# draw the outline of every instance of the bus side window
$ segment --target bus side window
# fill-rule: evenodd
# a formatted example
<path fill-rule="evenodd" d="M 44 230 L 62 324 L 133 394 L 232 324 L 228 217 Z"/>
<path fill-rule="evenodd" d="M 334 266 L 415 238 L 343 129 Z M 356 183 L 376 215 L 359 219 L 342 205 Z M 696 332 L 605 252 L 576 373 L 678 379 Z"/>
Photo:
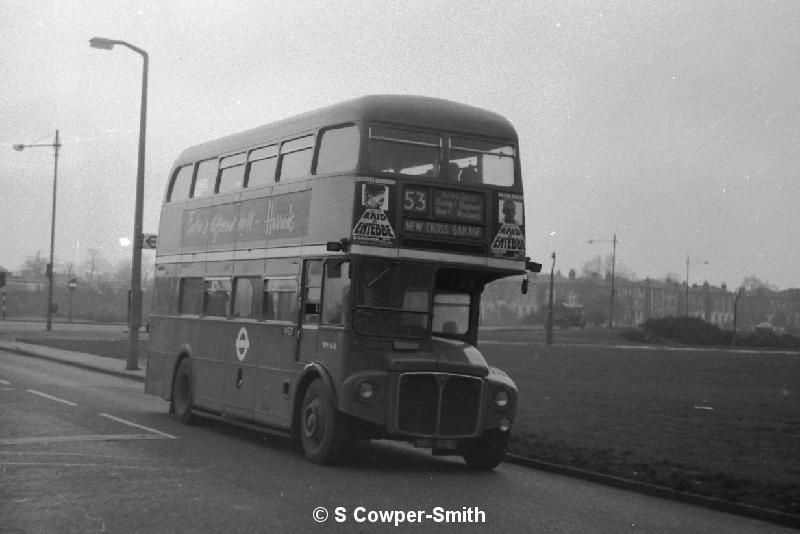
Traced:
<path fill-rule="evenodd" d="M 338 260 L 329 260 L 325 266 L 325 275 L 323 300 L 322 323 L 330 325 L 342 325 L 347 323 L 349 319 L 350 293 L 350 283 L 349 262 Z"/>
<path fill-rule="evenodd" d="M 217 187 L 219 193 L 224 193 L 237 190 L 242 188 L 244 183 L 246 154 L 242 153 L 223 158 L 220 162 L 220 172 L 219 183 Z"/>
<path fill-rule="evenodd" d="M 192 194 L 192 198 L 207 196 L 213 194 L 217 178 L 218 164 L 218 159 L 201 161 L 198 165 Z"/>
<path fill-rule="evenodd" d="M 251 188 L 266 184 L 270 184 L 274 182 L 277 165 L 278 155 L 278 149 L 277 145 L 272 145 L 255 149 L 250 152 L 248 158 L 249 163 L 247 172 L 246 187 Z"/>
<path fill-rule="evenodd" d="M 168 202 L 174 202 L 188 199 L 194 170 L 194 164 L 190 164 L 181 167 L 176 171 L 171 185 Z"/>
<path fill-rule="evenodd" d="M 232 318 L 257 319 L 259 310 L 259 294 L 258 287 L 259 279 L 250 277 L 246 278 L 240 277 L 235 280 L 234 292 L 232 308 Z"/>
<path fill-rule="evenodd" d="M 200 315 L 202 308 L 203 284 L 202 278 L 184 278 L 180 280 L 180 296 L 179 313 L 185 315 Z"/>
<path fill-rule="evenodd" d="M 230 300 L 231 292 L 231 283 L 229 279 L 210 279 L 205 281 L 204 288 L 203 315 L 213 317 L 228 317 L 228 304 Z"/>
<path fill-rule="evenodd" d="M 357 166 L 359 149 L 359 130 L 354 124 L 348 126 L 325 129 L 321 134 L 315 174 L 321 174 L 353 170 Z"/>
<path fill-rule="evenodd" d="M 274 278 L 265 280 L 263 297 L 262 302 L 262 316 L 265 320 L 282 321 L 290 321 L 295 322 L 297 319 L 298 303 L 297 294 L 297 281 L 293 278 Z"/>
<path fill-rule="evenodd" d="M 322 277 L 322 260 L 311 260 L 306 262 L 305 283 L 304 289 L 305 293 L 304 304 L 304 323 L 319 323 Z"/>
<path fill-rule="evenodd" d="M 308 176 L 311 172 L 311 164 L 313 156 L 314 140 L 314 135 L 308 135 L 303 137 L 287 141 L 282 144 L 280 150 L 280 158 L 279 181 L 285 181 Z"/>

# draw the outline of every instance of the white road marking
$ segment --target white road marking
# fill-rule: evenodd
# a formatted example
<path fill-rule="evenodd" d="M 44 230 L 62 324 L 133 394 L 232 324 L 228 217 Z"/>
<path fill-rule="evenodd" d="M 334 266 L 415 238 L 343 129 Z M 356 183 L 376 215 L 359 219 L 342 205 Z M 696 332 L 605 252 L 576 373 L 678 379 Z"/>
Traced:
<path fill-rule="evenodd" d="M 141 425 L 104 413 L 100 413 L 100 415 L 107 418 L 127 425 L 133 427 L 141 429 L 161 436 L 170 439 L 178 439 L 177 437 L 160 431 L 152 428 Z"/>
<path fill-rule="evenodd" d="M 7 386 L 11 386 L 11 383 L 7 381 L 0 379 L 0 385 Z"/>
<path fill-rule="evenodd" d="M 28 389 L 27 392 L 37 395 L 41 397 L 61 403 L 70 406 L 77 406 L 77 404 L 70 401 L 49 395 L 32 389 Z"/>

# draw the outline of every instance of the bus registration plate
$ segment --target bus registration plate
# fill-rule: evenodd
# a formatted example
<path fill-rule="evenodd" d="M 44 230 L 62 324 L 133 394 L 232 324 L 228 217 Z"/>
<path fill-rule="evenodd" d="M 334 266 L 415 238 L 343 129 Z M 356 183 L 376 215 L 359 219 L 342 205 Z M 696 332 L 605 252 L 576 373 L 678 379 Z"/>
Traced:
<path fill-rule="evenodd" d="M 457 447 L 457 440 L 451 439 L 430 439 L 425 438 L 421 439 L 418 439 L 413 442 L 414 447 L 421 448 L 429 448 L 438 449 L 455 450 Z"/>

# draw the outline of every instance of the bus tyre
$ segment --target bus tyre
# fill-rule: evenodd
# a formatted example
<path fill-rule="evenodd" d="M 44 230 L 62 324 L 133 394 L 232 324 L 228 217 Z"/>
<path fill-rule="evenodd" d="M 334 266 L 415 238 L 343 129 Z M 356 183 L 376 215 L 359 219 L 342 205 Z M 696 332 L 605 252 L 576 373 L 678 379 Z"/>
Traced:
<path fill-rule="evenodd" d="M 337 411 L 330 394 L 321 379 L 315 379 L 309 386 L 304 395 L 300 414 L 299 429 L 301 443 L 306 457 L 311 461 L 318 464 L 330 464 L 337 460 L 343 452 L 347 443 L 347 436 L 345 416 Z"/>
<path fill-rule="evenodd" d="M 500 432 L 498 429 L 486 430 L 481 437 L 470 440 L 463 444 L 461 452 L 466 463 L 470 468 L 478 470 L 491 470 L 498 466 L 504 459 L 511 432 Z"/>
<path fill-rule="evenodd" d="M 187 425 L 192 423 L 194 419 L 192 412 L 194 391 L 193 390 L 193 380 L 192 365 L 190 359 L 187 357 L 182 359 L 176 371 L 173 383 L 172 400 L 174 411 L 178 416 L 180 422 Z"/>

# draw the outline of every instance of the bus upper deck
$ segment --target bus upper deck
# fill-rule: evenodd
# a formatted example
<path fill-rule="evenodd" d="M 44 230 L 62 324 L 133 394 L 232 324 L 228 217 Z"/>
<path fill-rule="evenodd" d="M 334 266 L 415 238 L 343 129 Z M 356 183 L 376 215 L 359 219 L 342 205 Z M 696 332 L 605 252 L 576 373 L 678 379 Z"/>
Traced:
<path fill-rule="evenodd" d="M 226 250 L 250 250 L 344 241 L 355 244 L 486 257 L 485 263 L 524 271 L 524 215 L 516 133 L 507 120 L 494 113 L 438 99 L 407 96 L 372 96 L 362 98 L 187 149 L 179 157 L 172 172 L 162 212 L 158 256 L 177 256 Z M 514 259 L 516 263 L 498 262 L 491 259 Z"/>

